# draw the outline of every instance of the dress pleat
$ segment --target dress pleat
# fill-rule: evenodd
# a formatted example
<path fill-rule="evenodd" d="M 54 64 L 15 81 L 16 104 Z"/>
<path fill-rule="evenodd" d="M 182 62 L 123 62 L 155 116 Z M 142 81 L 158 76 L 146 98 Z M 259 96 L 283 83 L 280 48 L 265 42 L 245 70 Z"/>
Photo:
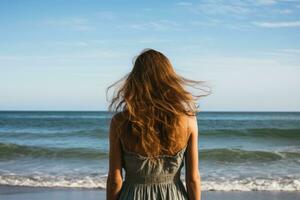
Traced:
<path fill-rule="evenodd" d="M 149 158 L 136 153 L 130 152 L 126 150 L 122 146 L 122 151 L 123 167 L 125 171 L 125 180 L 124 178 L 119 198 L 119 200 L 187 200 L 188 198 L 187 192 L 185 186 L 180 178 L 181 170 L 184 165 L 184 158 L 185 154 L 186 146 L 175 155 L 173 156 L 168 155 L 164 155 L 156 156 L 154 162 Z"/>

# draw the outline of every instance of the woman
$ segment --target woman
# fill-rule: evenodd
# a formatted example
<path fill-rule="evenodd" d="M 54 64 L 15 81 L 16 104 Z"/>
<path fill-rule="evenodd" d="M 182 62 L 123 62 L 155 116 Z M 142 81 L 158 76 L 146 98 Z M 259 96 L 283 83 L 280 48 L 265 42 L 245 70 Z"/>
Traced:
<path fill-rule="evenodd" d="M 160 52 L 152 49 L 144 49 L 136 59 L 132 71 L 123 78 L 127 78 L 112 100 L 108 110 L 119 111 L 111 119 L 109 134 L 109 169 L 107 181 L 107 199 L 110 200 L 136 199 L 140 200 L 147 199 L 162 199 L 179 200 L 183 199 L 200 200 L 201 194 L 201 181 L 198 166 L 198 130 L 196 114 L 198 112 L 194 97 L 206 96 L 202 95 L 195 96 L 185 90 L 183 86 L 191 84 L 194 85 L 204 81 L 195 81 L 184 78 L 176 74 L 168 58 Z M 185 163 L 186 171 L 185 175 L 186 189 L 180 178 L 181 169 Z M 125 176 L 123 181 L 122 167 L 125 169 Z M 116 84 L 116 83 L 108 87 L 107 91 Z"/>

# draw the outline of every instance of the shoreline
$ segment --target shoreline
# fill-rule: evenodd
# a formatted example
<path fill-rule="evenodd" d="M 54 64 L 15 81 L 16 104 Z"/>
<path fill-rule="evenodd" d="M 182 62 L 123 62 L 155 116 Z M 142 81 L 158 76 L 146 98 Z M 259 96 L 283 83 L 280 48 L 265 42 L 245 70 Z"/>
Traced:
<path fill-rule="evenodd" d="M 42 200 L 63 199 L 67 199 L 82 200 L 80 199 L 89 200 L 106 200 L 106 189 L 98 189 L 76 188 L 58 188 L 38 187 L 16 186 L 0 186 L 0 199 L 7 200 L 17 200 L 24 199 L 37 200 L 44 199 Z M 242 200 L 276 200 L 280 199 L 291 200 L 296 200 L 300 198 L 300 191 L 202 191 L 201 194 L 202 200 Z"/>

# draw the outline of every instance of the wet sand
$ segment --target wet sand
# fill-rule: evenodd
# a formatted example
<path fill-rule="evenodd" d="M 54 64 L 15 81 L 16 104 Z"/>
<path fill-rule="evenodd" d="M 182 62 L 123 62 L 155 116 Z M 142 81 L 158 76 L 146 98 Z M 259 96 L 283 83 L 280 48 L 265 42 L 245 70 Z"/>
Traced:
<path fill-rule="evenodd" d="M 3 200 L 60 200 L 68 199 L 69 200 L 106 200 L 106 191 L 102 189 L 85 189 L 53 188 L 31 187 L 0 186 L 0 199 Z M 251 191 L 247 192 L 239 191 L 232 191 L 228 192 L 218 191 L 202 191 L 202 200 L 300 200 L 300 191 L 287 192 L 277 191 Z"/>

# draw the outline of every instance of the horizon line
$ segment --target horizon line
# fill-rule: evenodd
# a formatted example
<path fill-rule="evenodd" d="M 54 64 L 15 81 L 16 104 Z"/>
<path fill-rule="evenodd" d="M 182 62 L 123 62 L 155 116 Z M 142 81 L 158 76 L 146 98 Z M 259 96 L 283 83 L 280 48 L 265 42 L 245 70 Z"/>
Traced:
<path fill-rule="evenodd" d="M 113 113 L 115 111 L 101 110 L 0 110 L 0 112 L 111 112 Z M 203 110 L 198 112 L 198 113 L 205 112 L 300 112 L 300 109 L 299 111 L 297 110 L 293 111 L 287 110 Z"/>

